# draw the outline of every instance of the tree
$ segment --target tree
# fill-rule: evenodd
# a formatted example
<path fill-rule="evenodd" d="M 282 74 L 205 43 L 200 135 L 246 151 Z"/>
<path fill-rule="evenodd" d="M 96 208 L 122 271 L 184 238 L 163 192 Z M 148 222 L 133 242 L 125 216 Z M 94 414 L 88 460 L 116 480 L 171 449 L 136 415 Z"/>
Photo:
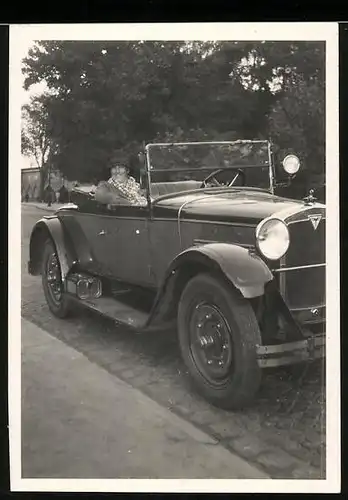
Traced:
<path fill-rule="evenodd" d="M 320 115 L 324 108 L 323 97 L 325 57 L 324 44 L 311 42 L 155 42 L 145 41 L 119 42 L 103 41 L 91 42 L 43 41 L 36 44 L 24 62 L 25 88 L 45 80 L 51 94 L 46 101 L 46 109 L 50 124 L 50 137 L 58 149 L 54 158 L 55 166 L 70 179 L 87 180 L 102 175 L 116 152 L 124 156 L 132 155 L 140 148 L 143 141 L 209 139 L 260 138 L 267 139 L 271 135 L 278 149 L 290 144 L 306 158 L 306 164 L 315 164 L 314 154 L 322 156 L 323 136 L 320 129 L 324 114 Z M 296 127 L 286 125 L 284 109 L 297 110 Z M 318 113 L 310 111 L 313 101 L 318 108 Z M 311 142 L 310 137 L 316 134 L 317 139 Z M 305 136 L 305 143 L 298 142 Z"/>
<path fill-rule="evenodd" d="M 22 111 L 21 142 L 21 146 L 22 154 L 26 156 L 30 156 L 34 157 L 37 165 L 40 170 L 40 191 L 39 195 L 42 200 L 44 185 L 46 180 L 49 166 L 49 159 L 53 152 L 52 141 L 50 130 L 50 116 L 48 109 L 49 95 L 44 94 L 40 96 L 35 96 L 31 98 L 30 103 L 23 106 Z"/>
<path fill-rule="evenodd" d="M 246 88 L 253 89 L 259 97 L 259 104 L 255 106 L 255 121 L 261 123 L 256 116 L 262 110 L 267 118 L 268 125 L 259 129 L 267 130 L 267 136 L 271 138 L 275 147 L 275 157 L 277 162 L 287 154 L 292 153 L 299 155 L 302 161 L 302 167 L 293 184 L 294 189 L 291 194 L 302 198 L 310 187 L 319 188 L 322 192 L 325 184 L 325 45 L 321 42 L 293 42 L 289 44 L 282 42 L 264 42 L 249 45 L 249 62 L 237 66 L 236 71 Z M 274 95 L 264 100 L 264 94 Z M 319 195 L 323 197 L 323 192 Z"/>
<path fill-rule="evenodd" d="M 302 164 L 302 168 L 293 184 L 299 186 L 298 196 L 303 196 L 307 193 L 309 188 L 321 189 L 325 184 L 325 115 L 324 111 L 325 97 L 325 91 L 323 83 L 317 76 L 306 81 L 302 76 L 297 76 L 271 110 L 270 119 L 270 128 L 272 137 L 277 146 L 276 155 L 280 158 L 289 153 L 293 153 L 299 156 Z"/>
<path fill-rule="evenodd" d="M 51 100 L 50 113 L 54 120 L 53 136 L 59 145 L 59 154 L 56 165 L 61 171 L 71 178 L 88 179 L 101 174 L 116 151 L 121 150 L 127 154 L 133 151 L 136 143 L 139 147 L 143 140 L 148 140 L 170 128 L 174 128 L 175 122 L 170 116 L 173 91 L 169 90 L 167 84 L 173 74 L 172 67 L 175 57 L 185 57 L 179 53 L 182 43 L 173 43 L 168 51 L 168 45 L 157 42 L 150 43 L 132 42 L 83 42 L 43 42 L 31 51 L 24 67 L 27 87 L 44 79 L 49 87 L 55 94 L 55 99 Z"/>

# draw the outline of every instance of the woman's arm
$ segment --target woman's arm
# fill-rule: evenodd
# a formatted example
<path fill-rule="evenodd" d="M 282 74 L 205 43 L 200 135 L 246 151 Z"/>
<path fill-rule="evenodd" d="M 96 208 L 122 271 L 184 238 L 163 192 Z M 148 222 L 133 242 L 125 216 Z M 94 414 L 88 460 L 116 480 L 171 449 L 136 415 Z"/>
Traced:
<path fill-rule="evenodd" d="M 129 179 L 132 183 L 139 194 L 140 195 L 146 198 L 147 196 L 147 189 L 141 187 L 140 183 L 137 182 L 133 177 L 129 177 Z"/>
<path fill-rule="evenodd" d="M 111 206 L 126 205 L 130 205 L 131 203 L 127 198 L 127 196 L 107 182 L 103 180 L 98 186 L 95 192 L 94 196 L 95 200 L 102 204 L 105 204 Z"/>
<path fill-rule="evenodd" d="M 105 181 L 103 181 L 98 184 L 94 194 L 95 200 L 102 204 L 108 204 L 112 203 L 113 196 L 113 192 L 112 194 L 109 184 Z"/>

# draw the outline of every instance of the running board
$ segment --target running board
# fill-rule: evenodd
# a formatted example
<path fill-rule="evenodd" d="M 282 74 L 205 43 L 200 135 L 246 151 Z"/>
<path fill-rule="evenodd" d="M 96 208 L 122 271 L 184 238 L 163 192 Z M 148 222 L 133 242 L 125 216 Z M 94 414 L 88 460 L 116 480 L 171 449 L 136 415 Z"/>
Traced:
<path fill-rule="evenodd" d="M 72 295 L 68 294 L 69 298 L 77 302 L 81 305 L 97 312 L 112 319 L 117 322 L 128 326 L 134 329 L 144 329 L 144 328 L 149 317 L 148 313 L 141 311 L 114 298 L 108 297 L 102 297 L 95 299 L 88 299 L 82 300 Z"/>

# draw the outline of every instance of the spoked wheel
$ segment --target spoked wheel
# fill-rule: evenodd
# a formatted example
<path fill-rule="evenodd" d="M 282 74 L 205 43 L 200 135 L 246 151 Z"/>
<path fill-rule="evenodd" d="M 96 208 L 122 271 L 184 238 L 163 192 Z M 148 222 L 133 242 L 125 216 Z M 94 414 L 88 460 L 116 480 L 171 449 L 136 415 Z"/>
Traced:
<path fill-rule="evenodd" d="M 56 253 L 56 249 L 50 239 L 45 242 L 42 264 L 42 283 L 45 296 L 48 305 L 52 313 L 59 318 L 63 318 L 69 315 L 71 311 L 69 302 L 63 291 L 63 285 L 59 261 Z"/>
<path fill-rule="evenodd" d="M 209 275 L 201 274 L 191 280 L 185 288 L 180 301 L 178 315 L 179 339 L 182 355 L 185 362 L 199 392 L 214 405 L 227 409 L 238 409 L 248 405 L 253 399 L 259 387 L 261 379 L 261 370 L 258 365 L 256 357 L 256 345 L 261 343 L 261 337 L 258 324 L 251 306 L 238 292 L 218 279 Z"/>

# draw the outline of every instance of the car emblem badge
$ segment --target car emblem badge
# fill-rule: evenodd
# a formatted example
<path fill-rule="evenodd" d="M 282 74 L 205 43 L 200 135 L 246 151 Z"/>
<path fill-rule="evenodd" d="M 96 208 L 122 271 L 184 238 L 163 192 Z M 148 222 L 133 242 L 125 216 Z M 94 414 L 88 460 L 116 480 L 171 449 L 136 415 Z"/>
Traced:
<path fill-rule="evenodd" d="M 319 214 L 315 214 L 317 215 L 308 215 L 308 218 L 312 224 L 313 227 L 315 231 L 316 230 L 322 218 L 323 217 Z"/>

